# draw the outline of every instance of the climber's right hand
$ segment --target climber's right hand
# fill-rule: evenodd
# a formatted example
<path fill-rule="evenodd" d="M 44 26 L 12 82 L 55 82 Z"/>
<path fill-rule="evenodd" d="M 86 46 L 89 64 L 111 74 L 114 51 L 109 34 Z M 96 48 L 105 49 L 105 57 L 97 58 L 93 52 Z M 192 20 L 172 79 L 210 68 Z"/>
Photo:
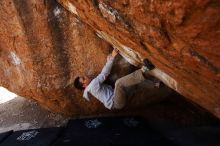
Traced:
<path fill-rule="evenodd" d="M 116 48 L 114 48 L 111 55 L 112 57 L 116 57 L 119 52 L 120 51 Z"/>

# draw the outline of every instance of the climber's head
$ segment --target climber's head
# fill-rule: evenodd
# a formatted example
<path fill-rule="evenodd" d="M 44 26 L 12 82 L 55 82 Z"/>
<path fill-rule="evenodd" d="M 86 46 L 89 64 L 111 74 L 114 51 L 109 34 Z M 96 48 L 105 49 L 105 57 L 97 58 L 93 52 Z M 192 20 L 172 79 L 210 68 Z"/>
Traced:
<path fill-rule="evenodd" d="M 74 82 L 75 89 L 76 88 L 80 90 L 83 90 L 88 86 L 91 81 L 91 79 L 87 76 L 80 76 L 82 77 L 77 77 Z"/>

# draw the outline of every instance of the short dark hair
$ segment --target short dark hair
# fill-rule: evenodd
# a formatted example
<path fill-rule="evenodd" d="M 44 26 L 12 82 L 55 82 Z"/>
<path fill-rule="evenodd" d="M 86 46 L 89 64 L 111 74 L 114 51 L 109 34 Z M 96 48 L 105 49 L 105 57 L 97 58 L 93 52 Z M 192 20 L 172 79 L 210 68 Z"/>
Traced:
<path fill-rule="evenodd" d="M 80 81 L 80 77 L 76 77 L 74 83 L 75 88 L 76 88 L 80 90 L 84 90 L 86 88 L 84 88 L 82 83 Z"/>

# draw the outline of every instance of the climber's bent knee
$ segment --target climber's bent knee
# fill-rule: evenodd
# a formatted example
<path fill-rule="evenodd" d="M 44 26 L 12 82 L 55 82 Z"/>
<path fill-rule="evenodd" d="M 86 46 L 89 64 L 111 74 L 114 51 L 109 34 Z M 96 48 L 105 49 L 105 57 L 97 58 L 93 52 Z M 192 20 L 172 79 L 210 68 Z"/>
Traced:
<path fill-rule="evenodd" d="M 114 102 L 113 104 L 113 108 L 111 109 L 115 109 L 119 110 L 124 108 L 125 107 L 125 103 L 123 102 L 124 103 L 120 103 Z"/>

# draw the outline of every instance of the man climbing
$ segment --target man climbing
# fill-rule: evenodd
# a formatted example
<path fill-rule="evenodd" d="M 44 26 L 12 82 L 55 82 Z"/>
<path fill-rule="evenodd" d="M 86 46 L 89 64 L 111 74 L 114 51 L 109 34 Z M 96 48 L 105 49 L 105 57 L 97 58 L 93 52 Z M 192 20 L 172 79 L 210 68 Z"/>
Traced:
<path fill-rule="evenodd" d="M 118 53 L 118 49 L 114 49 L 111 54 L 107 57 L 107 62 L 103 68 L 101 72 L 96 78 L 92 79 L 87 76 L 77 77 L 74 82 L 74 85 L 77 89 L 84 90 L 83 97 L 89 101 L 89 93 L 96 97 L 99 101 L 103 103 L 106 108 L 111 109 L 121 109 L 125 106 L 126 102 L 126 95 L 125 88 L 136 84 L 140 83 L 145 80 L 144 76 L 147 71 L 154 69 L 154 65 L 150 63 L 150 61 L 146 59 L 143 60 L 144 66 L 142 66 L 142 68 L 137 70 L 132 73 L 121 78 L 116 81 L 114 90 L 110 85 L 109 85 L 102 83 L 106 80 L 110 73 L 113 63 L 114 60 Z"/>

